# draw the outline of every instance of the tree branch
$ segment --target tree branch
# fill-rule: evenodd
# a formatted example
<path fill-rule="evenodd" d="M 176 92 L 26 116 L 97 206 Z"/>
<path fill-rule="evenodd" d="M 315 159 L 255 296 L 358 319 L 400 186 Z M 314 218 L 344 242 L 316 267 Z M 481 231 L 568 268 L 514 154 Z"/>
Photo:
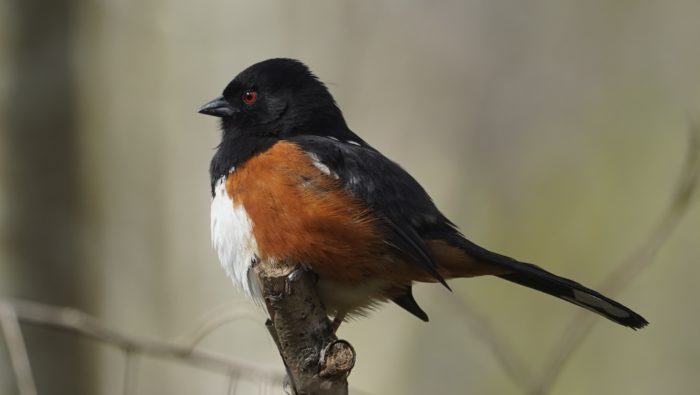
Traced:
<path fill-rule="evenodd" d="M 37 392 L 26 347 L 19 323 L 19 319 L 15 310 L 12 306 L 4 303 L 0 303 L 0 325 L 5 336 L 9 354 L 16 380 L 19 394 L 24 395 L 36 395 Z"/>
<path fill-rule="evenodd" d="M 324 307 L 318 298 L 314 275 L 297 266 L 292 267 L 260 263 L 254 267 L 270 317 L 266 325 L 276 343 L 287 369 L 292 395 L 348 395 L 347 377 L 355 364 L 355 351 L 347 341 L 337 339 Z"/>
<path fill-rule="evenodd" d="M 54 328 L 83 335 L 101 342 L 118 348 L 128 353 L 136 353 L 158 358 L 179 360 L 189 365 L 214 371 L 219 371 L 230 376 L 253 379 L 262 377 L 272 381 L 282 382 L 284 378 L 283 374 L 277 370 L 214 353 L 197 349 L 194 344 L 178 342 L 171 342 L 130 335 L 111 328 L 89 315 L 75 309 L 51 306 L 39 303 L 19 300 L 9 300 L 0 298 L 0 311 L 4 323 L 7 316 L 6 311 L 14 312 L 19 321 L 28 324 Z M 193 341 L 198 342 L 200 337 L 196 336 Z M 10 340 L 6 330 L 6 337 Z"/>

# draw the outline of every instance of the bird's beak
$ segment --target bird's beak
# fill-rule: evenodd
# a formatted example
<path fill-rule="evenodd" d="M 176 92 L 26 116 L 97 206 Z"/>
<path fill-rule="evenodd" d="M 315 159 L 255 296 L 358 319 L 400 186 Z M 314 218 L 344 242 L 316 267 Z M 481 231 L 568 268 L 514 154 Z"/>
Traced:
<path fill-rule="evenodd" d="M 209 115 L 222 118 L 232 116 L 236 112 L 229 103 L 223 96 L 220 96 L 207 103 L 199 109 L 198 113 L 202 114 Z"/>

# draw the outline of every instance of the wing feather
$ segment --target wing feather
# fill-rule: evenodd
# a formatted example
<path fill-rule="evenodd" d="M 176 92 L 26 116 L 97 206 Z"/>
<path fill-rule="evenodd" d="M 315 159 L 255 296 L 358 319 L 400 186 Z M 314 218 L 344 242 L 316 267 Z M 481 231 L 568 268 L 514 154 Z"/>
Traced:
<path fill-rule="evenodd" d="M 436 228 L 453 229 L 449 221 L 441 214 L 420 184 L 398 165 L 365 143 L 350 142 L 325 137 L 304 135 L 295 137 L 289 140 L 300 145 L 312 158 L 338 178 L 347 192 L 354 197 L 361 200 L 384 224 L 387 231 L 385 242 L 425 269 L 435 279 L 449 289 L 444 279 L 438 272 L 436 263 L 422 236 L 426 233 L 433 233 Z"/>

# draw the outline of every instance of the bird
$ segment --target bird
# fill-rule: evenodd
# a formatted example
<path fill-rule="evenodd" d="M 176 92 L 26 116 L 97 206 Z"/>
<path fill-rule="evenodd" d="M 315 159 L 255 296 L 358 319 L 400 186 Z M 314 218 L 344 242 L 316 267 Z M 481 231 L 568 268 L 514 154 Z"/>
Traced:
<path fill-rule="evenodd" d="M 273 58 L 253 64 L 234 77 L 220 95 L 200 108 L 199 113 L 220 118 L 221 140 L 210 163 L 212 244 L 226 273 L 248 298 L 262 302 L 262 295 L 252 267 L 259 262 L 275 265 L 295 263 L 315 273 L 317 293 L 335 327 L 351 318 L 364 316 L 386 302 L 392 302 L 425 322 L 429 317 L 413 297 L 412 287 L 417 283 L 438 283 L 450 290 L 447 280 L 484 276 L 492 276 L 545 293 L 596 313 L 618 324 L 637 330 L 647 325 L 648 321 L 628 307 L 574 281 L 551 273 L 543 268 L 486 249 L 467 239 L 453 222 L 443 215 L 423 187 L 398 164 L 389 159 L 350 129 L 338 105 L 324 83 L 301 61 L 285 58 Z"/>

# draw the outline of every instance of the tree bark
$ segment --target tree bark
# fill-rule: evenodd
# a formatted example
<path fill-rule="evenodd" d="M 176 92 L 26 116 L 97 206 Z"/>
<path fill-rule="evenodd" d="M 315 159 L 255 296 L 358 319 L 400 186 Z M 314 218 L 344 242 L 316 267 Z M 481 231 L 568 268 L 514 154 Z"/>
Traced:
<path fill-rule="evenodd" d="M 254 267 L 270 318 L 266 324 L 279 350 L 288 373 L 289 392 L 294 395 L 337 395 L 348 394 L 348 385 L 347 378 L 355 362 L 355 351 L 349 343 L 336 337 L 333 327 L 316 292 L 316 278 L 314 274 L 298 266 L 281 266 L 270 264 L 258 263 Z"/>

